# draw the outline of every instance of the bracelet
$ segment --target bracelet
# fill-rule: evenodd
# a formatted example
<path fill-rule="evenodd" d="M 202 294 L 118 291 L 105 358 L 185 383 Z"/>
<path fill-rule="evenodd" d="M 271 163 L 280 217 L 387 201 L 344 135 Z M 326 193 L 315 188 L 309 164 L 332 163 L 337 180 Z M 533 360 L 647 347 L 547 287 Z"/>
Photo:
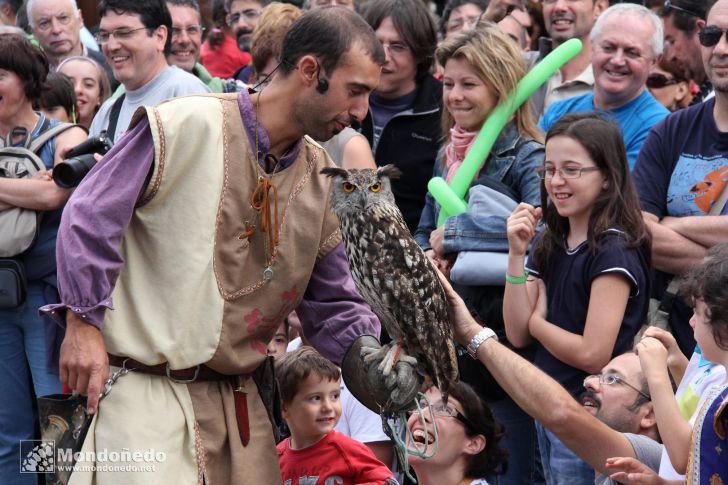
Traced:
<path fill-rule="evenodd" d="M 505 279 L 507 283 L 516 284 L 522 284 L 526 282 L 529 275 L 529 272 L 526 270 L 524 270 L 524 275 L 520 277 L 516 277 L 509 275 L 511 274 L 506 273 Z"/>
<path fill-rule="evenodd" d="M 472 358 L 477 360 L 477 350 L 484 342 L 490 338 L 494 338 L 497 342 L 498 339 L 497 336 L 493 330 L 489 328 L 485 327 L 478 332 L 471 340 L 466 349 L 467 352 Z"/>

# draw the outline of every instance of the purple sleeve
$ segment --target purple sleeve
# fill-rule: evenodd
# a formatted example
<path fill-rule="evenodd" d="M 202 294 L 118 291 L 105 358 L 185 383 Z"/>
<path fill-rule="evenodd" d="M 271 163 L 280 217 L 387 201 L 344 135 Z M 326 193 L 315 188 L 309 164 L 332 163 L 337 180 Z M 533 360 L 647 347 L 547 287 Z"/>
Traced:
<path fill-rule="evenodd" d="M 340 365 L 346 351 L 357 337 L 368 334 L 379 338 L 380 324 L 377 318 L 358 292 L 351 275 L 342 242 L 327 255 L 317 262 L 302 301 L 296 311 L 302 323 L 304 333 L 320 353 L 338 365 Z"/>
<path fill-rule="evenodd" d="M 122 236 L 130 221 L 136 204 L 144 188 L 154 157 L 154 148 L 148 122 L 144 117 L 133 129 L 128 131 L 105 157 L 93 168 L 74 192 L 65 207 L 58 234 L 56 252 L 58 280 L 61 303 L 42 307 L 40 312 L 49 316 L 61 325 L 65 325 L 64 310 L 69 309 L 86 322 L 101 328 L 106 308 L 113 309 L 111 295 L 123 264 L 119 249 Z"/>

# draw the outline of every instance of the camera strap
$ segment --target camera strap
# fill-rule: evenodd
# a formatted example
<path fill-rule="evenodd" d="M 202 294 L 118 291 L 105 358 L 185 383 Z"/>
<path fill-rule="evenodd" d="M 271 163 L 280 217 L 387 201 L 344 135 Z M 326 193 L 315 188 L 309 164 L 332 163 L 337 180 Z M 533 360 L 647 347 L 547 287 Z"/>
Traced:
<path fill-rule="evenodd" d="M 109 124 L 107 128 L 107 134 L 113 143 L 115 140 L 115 132 L 122 105 L 125 98 L 125 93 L 116 99 L 111 109 L 109 120 Z"/>

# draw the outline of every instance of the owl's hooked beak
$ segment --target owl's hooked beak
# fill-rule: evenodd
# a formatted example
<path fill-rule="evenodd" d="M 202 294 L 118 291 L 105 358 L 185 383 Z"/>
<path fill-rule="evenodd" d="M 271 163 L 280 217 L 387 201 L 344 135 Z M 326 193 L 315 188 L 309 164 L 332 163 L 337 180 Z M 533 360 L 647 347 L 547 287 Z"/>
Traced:
<path fill-rule="evenodd" d="M 356 206 L 362 211 L 366 211 L 370 202 L 366 196 L 366 192 L 360 189 L 355 191 L 355 202 Z"/>

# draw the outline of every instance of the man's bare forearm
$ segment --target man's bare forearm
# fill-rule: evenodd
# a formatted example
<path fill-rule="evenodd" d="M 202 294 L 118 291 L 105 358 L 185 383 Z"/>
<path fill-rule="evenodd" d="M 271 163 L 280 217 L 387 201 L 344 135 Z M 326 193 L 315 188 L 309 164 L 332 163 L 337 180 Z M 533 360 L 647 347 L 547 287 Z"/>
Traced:
<path fill-rule="evenodd" d="M 478 358 L 488 369 L 496 380 L 516 403 L 526 412 L 555 434 L 569 447 L 599 472 L 606 472 L 605 465 L 607 458 L 614 456 L 634 456 L 634 449 L 626 438 L 620 433 L 610 428 L 589 413 L 556 381 L 514 352 L 492 339 L 488 339 L 478 349 Z"/>
<path fill-rule="evenodd" d="M 676 275 L 682 274 L 691 269 L 701 262 L 705 254 L 706 247 L 684 236 L 670 228 L 661 224 L 655 220 L 645 220 L 646 224 L 652 235 L 652 265 L 659 270 Z"/>
<path fill-rule="evenodd" d="M 706 249 L 723 242 L 728 242 L 728 216 L 723 216 L 719 215 L 715 216 L 708 215 L 708 216 L 666 217 L 661 220 L 660 224 L 676 232 L 683 237 L 692 241 L 702 246 Z"/>

